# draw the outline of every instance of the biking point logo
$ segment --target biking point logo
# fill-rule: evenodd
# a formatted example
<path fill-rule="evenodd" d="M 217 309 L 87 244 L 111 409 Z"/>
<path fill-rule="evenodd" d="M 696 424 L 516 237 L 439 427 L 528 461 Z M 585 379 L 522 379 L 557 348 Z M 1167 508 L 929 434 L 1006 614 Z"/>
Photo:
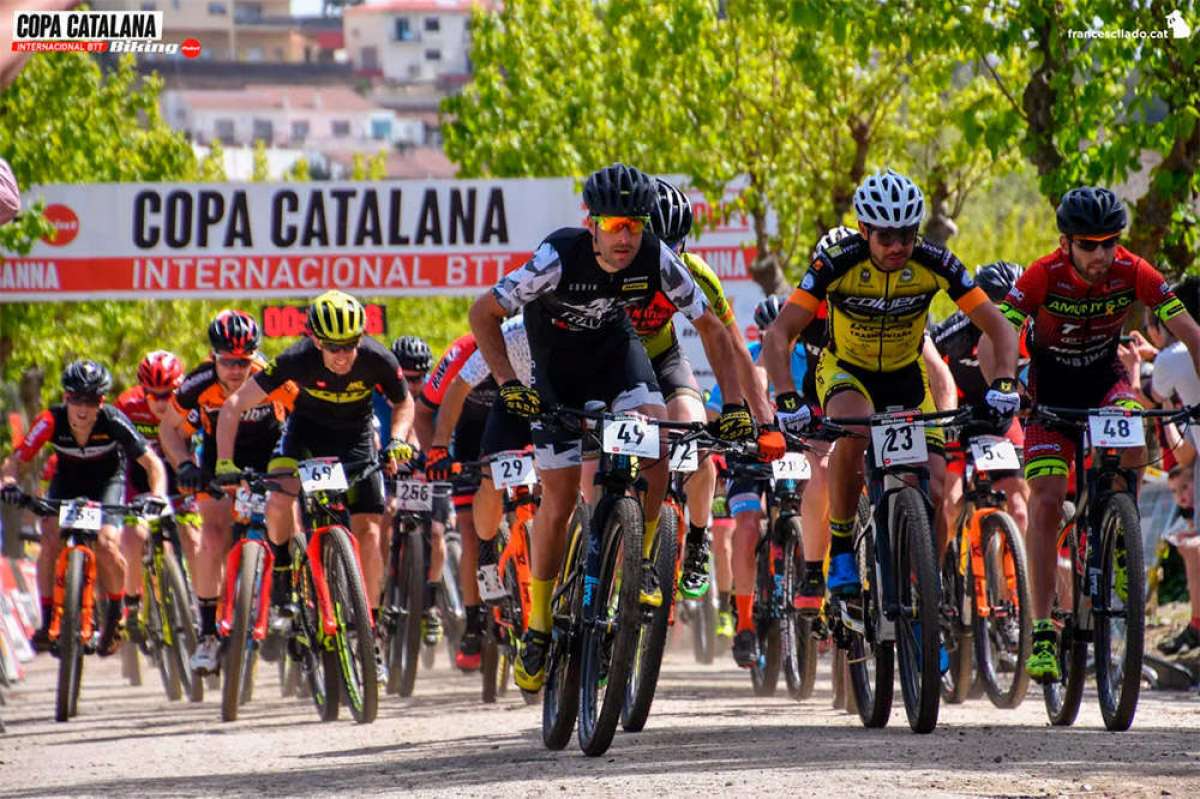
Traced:
<path fill-rule="evenodd" d="M 124 53 L 166 55 L 182 55 L 188 58 L 197 58 L 201 51 L 200 42 L 192 37 L 180 42 L 162 42 L 163 11 L 117 11 L 113 12 L 79 11 L 42 12 L 16 9 L 13 14 L 11 51 L 25 53 L 78 51 L 94 53 Z"/>

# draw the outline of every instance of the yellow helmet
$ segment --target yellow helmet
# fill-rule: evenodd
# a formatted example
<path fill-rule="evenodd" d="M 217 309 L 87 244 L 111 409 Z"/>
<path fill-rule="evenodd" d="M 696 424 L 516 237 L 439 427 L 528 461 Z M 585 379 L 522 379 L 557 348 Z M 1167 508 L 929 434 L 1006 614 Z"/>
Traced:
<path fill-rule="evenodd" d="M 364 333 L 366 321 L 364 308 L 358 300 L 349 294 L 336 290 L 331 290 L 315 298 L 310 305 L 308 313 L 308 324 L 314 336 L 323 341 L 342 342 L 359 338 Z"/>

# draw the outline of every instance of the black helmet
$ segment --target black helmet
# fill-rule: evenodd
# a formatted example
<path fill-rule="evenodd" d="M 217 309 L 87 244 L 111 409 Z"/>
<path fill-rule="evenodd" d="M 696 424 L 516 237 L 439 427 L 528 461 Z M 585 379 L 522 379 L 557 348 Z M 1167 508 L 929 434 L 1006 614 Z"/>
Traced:
<path fill-rule="evenodd" d="M 755 323 L 761 331 L 765 331 L 775 320 L 778 316 L 782 305 L 779 295 L 769 295 L 757 304 L 753 314 Z"/>
<path fill-rule="evenodd" d="M 650 177 L 636 168 L 617 163 L 592 173 L 588 178 L 583 189 L 583 199 L 591 215 L 604 216 L 651 216 L 656 204 L 656 192 L 654 182 Z"/>
<path fill-rule="evenodd" d="M 651 231 L 669 246 L 674 247 L 681 243 L 691 231 L 693 220 L 693 213 L 689 199 L 679 188 L 660 178 L 656 178 L 657 203 L 651 214 Z"/>
<path fill-rule="evenodd" d="M 105 367 L 92 360 L 79 360 L 69 364 L 64 370 L 61 377 L 62 389 L 67 393 L 98 397 L 102 396 L 108 392 L 111 387 L 112 381 L 111 375 Z"/>
<path fill-rule="evenodd" d="M 210 324 L 207 332 L 213 351 L 228 353 L 237 357 L 249 357 L 257 351 L 261 342 L 261 333 L 258 325 L 254 318 L 243 311 L 226 309 L 219 312 Z"/>
<path fill-rule="evenodd" d="M 1200 316 L 1200 276 L 1192 275 L 1184 278 L 1172 287 L 1172 291 L 1183 304 L 1185 309 L 1194 319 Z"/>
<path fill-rule="evenodd" d="M 975 275 L 975 282 L 988 296 L 992 302 L 997 303 L 1004 299 L 1023 273 L 1023 267 L 1015 263 L 1003 261 L 996 261 L 979 267 Z"/>
<path fill-rule="evenodd" d="M 1057 209 L 1057 222 L 1060 232 L 1066 235 L 1091 235 L 1118 234 L 1127 226 L 1127 214 L 1123 203 L 1114 193 L 1104 188 L 1092 187 L 1081 187 L 1068 191 L 1062 198 Z"/>
<path fill-rule="evenodd" d="M 418 336 L 403 336 L 395 340 L 391 347 L 393 353 L 403 368 L 411 371 L 428 372 L 432 365 L 432 353 L 427 343 Z"/>

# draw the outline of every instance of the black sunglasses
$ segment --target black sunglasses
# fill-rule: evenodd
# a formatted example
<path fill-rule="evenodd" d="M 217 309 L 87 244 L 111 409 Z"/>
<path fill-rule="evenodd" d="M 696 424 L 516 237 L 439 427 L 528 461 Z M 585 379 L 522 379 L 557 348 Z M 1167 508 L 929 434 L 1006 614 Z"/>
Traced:
<path fill-rule="evenodd" d="M 74 393 L 66 393 L 65 399 L 68 404 L 88 406 L 89 407 L 99 407 L 102 402 L 102 397 L 97 395 Z"/>
<path fill-rule="evenodd" d="M 346 353 L 356 350 L 360 341 L 356 339 L 350 342 L 344 343 L 321 342 L 321 349 L 335 354 Z"/>
<path fill-rule="evenodd" d="M 1100 240 L 1072 238 L 1072 242 L 1084 252 L 1093 252 L 1101 247 L 1110 250 L 1114 249 L 1119 243 L 1119 236 L 1115 236 L 1110 238 Z"/>
<path fill-rule="evenodd" d="M 886 247 L 899 243 L 907 246 L 913 244 L 917 236 L 918 228 L 914 226 L 896 229 L 868 226 L 868 230 L 876 235 L 878 242 L 882 245 Z"/>

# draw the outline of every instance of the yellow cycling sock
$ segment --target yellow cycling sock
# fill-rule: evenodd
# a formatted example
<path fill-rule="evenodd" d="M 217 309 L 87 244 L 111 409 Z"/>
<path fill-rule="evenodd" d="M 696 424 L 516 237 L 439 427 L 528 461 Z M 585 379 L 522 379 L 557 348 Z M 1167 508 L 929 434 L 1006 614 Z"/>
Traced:
<path fill-rule="evenodd" d="M 853 535 L 854 517 L 844 520 L 836 519 L 831 516 L 830 521 L 831 541 L 830 552 L 831 556 L 853 551 Z"/>
<path fill-rule="evenodd" d="M 530 585 L 531 603 L 529 623 L 529 628 L 545 633 L 549 632 L 551 628 L 551 619 L 550 604 L 555 580 L 540 580 L 531 576 Z"/>
<path fill-rule="evenodd" d="M 647 520 L 644 524 L 643 553 L 644 560 L 653 558 L 654 547 L 659 519 L 655 518 L 653 521 Z"/>

